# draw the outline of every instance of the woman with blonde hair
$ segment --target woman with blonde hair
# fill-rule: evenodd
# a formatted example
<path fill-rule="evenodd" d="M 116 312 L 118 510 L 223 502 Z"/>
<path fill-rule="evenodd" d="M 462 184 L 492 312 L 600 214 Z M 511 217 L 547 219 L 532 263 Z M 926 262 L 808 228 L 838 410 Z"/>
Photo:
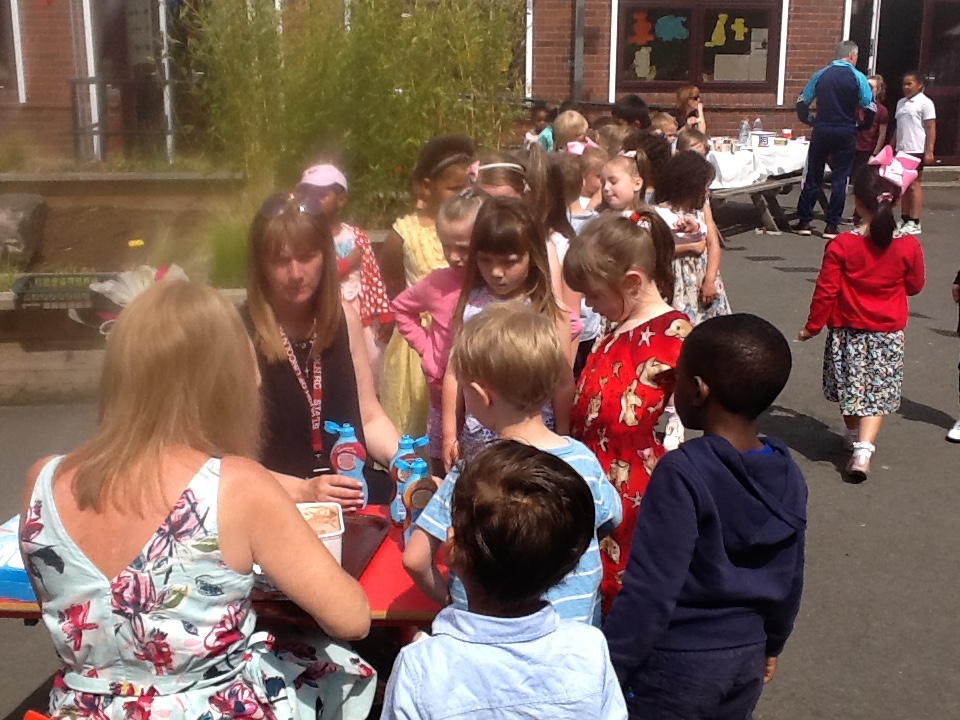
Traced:
<path fill-rule="evenodd" d="M 196 283 L 166 280 L 148 290 L 122 312 L 108 339 L 100 393 L 99 428 L 92 439 L 67 456 L 41 459 L 29 470 L 24 489 L 20 530 L 21 552 L 62 664 L 51 693 L 49 713 L 54 717 L 128 717 L 153 715 L 173 719 L 243 716 L 289 718 L 312 716 L 317 702 L 342 692 L 344 673 L 323 674 L 330 657 L 320 652 L 309 661 L 295 664 L 265 633 L 255 633 L 257 617 L 250 601 L 255 563 L 330 635 L 348 639 L 363 638 L 369 630 L 369 605 L 360 585 L 342 570 L 272 476 L 252 459 L 257 451 L 261 415 L 256 362 L 239 315 L 217 291 Z"/>
<path fill-rule="evenodd" d="M 242 309 L 255 349 L 261 375 L 265 422 L 261 460 L 295 499 L 302 501 L 336 501 L 349 510 L 359 508 L 363 497 L 358 481 L 330 473 L 330 450 L 338 438 L 324 430 L 325 421 L 352 425 L 371 458 L 386 467 L 398 448 L 398 434 L 376 397 L 358 313 L 341 301 L 335 246 L 318 198 L 282 193 L 266 199 L 251 226 L 248 281 L 248 305 Z M 390 485 L 385 473 L 366 470 L 371 503 L 389 502 Z"/>

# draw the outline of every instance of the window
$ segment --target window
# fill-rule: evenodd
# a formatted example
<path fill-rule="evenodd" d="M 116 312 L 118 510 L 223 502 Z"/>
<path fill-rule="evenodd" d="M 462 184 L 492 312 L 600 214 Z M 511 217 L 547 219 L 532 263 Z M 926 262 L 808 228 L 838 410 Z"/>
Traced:
<path fill-rule="evenodd" d="M 668 90 L 687 84 L 697 84 L 713 90 L 766 91 L 775 89 L 780 30 L 781 0 L 681 0 L 674 3 L 621 0 L 617 79 L 620 89 Z"/>
<path fill-rule="evenodd" d="M 0 0 L 0 90 L 17 90 L 17 76 L 14 40 L 14 31 L 10 0 Z"/>

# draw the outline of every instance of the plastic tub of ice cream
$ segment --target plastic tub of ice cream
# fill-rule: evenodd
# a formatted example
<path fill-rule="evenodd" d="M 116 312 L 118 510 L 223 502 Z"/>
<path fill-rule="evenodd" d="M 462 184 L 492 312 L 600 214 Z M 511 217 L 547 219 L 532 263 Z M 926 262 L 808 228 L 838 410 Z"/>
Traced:
<path fill-rule="evenodd" d="M 342 565 L 342 558 L 343 538 L 345 525 L 341 506 L 334 502 L 318 502 L 314 503 L 298 503 L 297 506 L 306 521 L 326 546 L 338 563 Z"/>

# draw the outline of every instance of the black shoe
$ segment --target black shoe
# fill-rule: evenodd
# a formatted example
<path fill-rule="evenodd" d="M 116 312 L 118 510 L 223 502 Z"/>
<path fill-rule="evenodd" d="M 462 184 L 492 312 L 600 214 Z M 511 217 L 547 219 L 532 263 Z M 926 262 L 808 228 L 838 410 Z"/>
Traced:
<path fill-rule="evenodd" d="M 837 237 L 839 233 L 838 227 L 835 225 L 827 224 L 822 234 L 822 238 L 829 240 L 833 239 Z"/>
<path fill-rule="evenodd" d="M 795 225 L 791 226 L 791 231 L 795 234 L 803 236 L 809 236 L 813 234 L 813 229 L 810 223 L 804 222 L 797 222 Z"/>

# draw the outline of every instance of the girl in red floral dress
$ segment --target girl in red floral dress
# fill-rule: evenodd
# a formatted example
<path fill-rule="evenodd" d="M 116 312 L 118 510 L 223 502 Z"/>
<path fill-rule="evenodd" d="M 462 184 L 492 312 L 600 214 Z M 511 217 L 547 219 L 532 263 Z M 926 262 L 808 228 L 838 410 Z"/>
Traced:
<path fill-rule="evenodd" d="M 564 277 L 571 288 L 583 293 L 588 304 L 610 322 L 612 329 L 598 338 L 581 375 L 571 419 L 571 434 L 596 454 L 623 501 L 624 517 L 622 524 L 600 543 L 604 572 L 601 588 L 603 614 L 607 613 L 621 585 L 641 502 L 651 471 L 664 451 L 655 434 L 655 428 L 666 403 L 674 391 L 674 373 L 683 338 L 693 329 L 687 318 L 664 301 L 663 292 L 672 297 L 672 240 L 669 229 L 655 213 L 647 212 L 629 218 L 611 215 L 591 222 L 568 251 L 564 263 Z"/>

